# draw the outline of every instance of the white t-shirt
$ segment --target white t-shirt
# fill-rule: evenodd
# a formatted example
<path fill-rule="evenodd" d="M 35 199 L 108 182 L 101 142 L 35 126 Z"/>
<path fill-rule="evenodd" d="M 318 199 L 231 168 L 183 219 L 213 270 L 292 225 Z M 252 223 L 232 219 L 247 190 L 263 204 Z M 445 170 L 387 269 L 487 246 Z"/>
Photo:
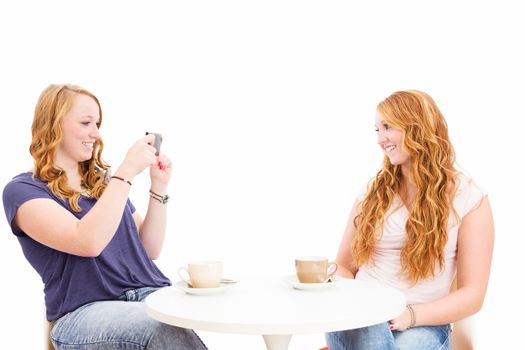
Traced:
<path fill-rule="evenodd" d="M 448 235 L 448 241 L 445 247 L 445 269 L 439 272 L 439 265 L 437 269 L 438 273 L 432 278 L 420 281 L 416 285 L 411 287 L 411 282 L 399 274 L 401 270 L 400 253 L 405 244 L 406 236 L 405 226 L 408 218 L 407 208 L 401 204 L 401 198 L 396 196 L 391 208 L 387 211 L 382 239 L 377 244 L 373 258 L 367 264 L 360 267 L 355 279 L 364 280 L 379 281 L 400 290 L 405 293 L 408 305 L 428 302 L 447 295 L 456 271 L 457 240 L 459 227 L 464 216 L 479 203 L 486 194 L 472 179 L 460 173 L 459 177 L 459 185 L 454 200 L 454 207 L 459 217 L 459 223 L 453 213 L 450 213 Z"/>

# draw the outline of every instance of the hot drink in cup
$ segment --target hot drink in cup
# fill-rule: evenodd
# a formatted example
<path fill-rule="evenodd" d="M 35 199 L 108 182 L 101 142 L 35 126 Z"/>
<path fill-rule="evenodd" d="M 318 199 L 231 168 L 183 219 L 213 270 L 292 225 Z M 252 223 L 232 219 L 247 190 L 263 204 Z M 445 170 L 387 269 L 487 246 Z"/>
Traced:
<path fill-rule="evenodd" d="M 335 273 L 337 269 L 337 264 L 334 262 L 329 262 L 327 258 L 314 256 L 308 256 L 304 257 L 300 257 L 295 259 L 295 263 L 296 273 L 299 282 L 304 283 L 323 283 L 328 281 Z"/>
<path fill-rule="evenodd" d="M 178 274 L 181 279 L 187 283 L 189 287 L 196 288 L 212 288 L 219 287 L 221 282 L 223 269 L 222 262 L 216 261 L 199 261 L 188 263 L 187 267 L 180 267 L 178 270 Z"/>

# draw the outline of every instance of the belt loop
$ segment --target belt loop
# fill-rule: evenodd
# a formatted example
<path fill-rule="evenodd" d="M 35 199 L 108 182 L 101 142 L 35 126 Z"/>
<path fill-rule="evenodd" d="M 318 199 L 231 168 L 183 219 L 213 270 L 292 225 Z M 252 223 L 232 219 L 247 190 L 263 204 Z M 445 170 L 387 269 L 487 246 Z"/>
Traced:
<path fill-rule="evenodd" d="M 136 290 L 130 290 L 126 291 L 126 297 L 127 301 L 136 301 Z"/>

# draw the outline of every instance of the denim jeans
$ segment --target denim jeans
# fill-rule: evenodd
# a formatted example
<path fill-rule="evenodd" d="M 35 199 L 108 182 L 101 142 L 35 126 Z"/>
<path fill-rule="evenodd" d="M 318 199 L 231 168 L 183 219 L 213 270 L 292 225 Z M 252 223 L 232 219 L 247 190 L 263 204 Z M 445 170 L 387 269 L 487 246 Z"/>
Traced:
<path fill-rule="evenodd" d="M 82 306 L 57 320 L 51 332 L 51 339 L 55 349 L 104 350 L 130 349 L 151 350 L 165 350 L 169 349 L 186 350 L 196 350 L 207 349 L 201 340 L 192 330 L 180 328 L 164 324 L 149 317 L 146 313 L 143 301 L 146 296 L 159 288 L 144 287 L 139 289 L 127 291 L 118 300 L 93 302 Z"/>
<path fill-rule="evenodd" d="M 326 339 L 329 350 L 439 350 L 450 350 L 451 348 L 449 337 L 450 331 L 450 325 L 436 326 L 424 326 L 416 327 L 403 331 L 392 331 L 388 328 L 390 323 L 386 322 L 371 326 L 357 329 L 326 333 Z"/>

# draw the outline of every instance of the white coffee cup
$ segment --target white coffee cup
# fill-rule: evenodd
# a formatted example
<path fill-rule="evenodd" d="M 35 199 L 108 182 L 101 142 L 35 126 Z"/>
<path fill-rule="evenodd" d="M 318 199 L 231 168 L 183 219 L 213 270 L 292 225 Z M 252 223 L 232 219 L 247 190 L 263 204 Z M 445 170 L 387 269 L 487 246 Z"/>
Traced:
<path fill-rule="evenodd" d="M 187 283 L 189 287 L 196 288 L 212 288 L 219 287 L 222 278 L 223 266 L 221 261 L 197 261 L 188 263 L 187 267 L 180 267 L 178 270 L 178 274 L 181 279 Z"/>
<path fill-rule="evenodd" d="M 337 264 L 334 262 L 330 262 L 327 258 L 323 257 L 313 256 L 307 256 L 303 257 L 299 257 L 295 259 L 296 274 L 298 279 L 301 283 L 323 283 L 328 281 L 335 273 L 337 269 Z"/>

